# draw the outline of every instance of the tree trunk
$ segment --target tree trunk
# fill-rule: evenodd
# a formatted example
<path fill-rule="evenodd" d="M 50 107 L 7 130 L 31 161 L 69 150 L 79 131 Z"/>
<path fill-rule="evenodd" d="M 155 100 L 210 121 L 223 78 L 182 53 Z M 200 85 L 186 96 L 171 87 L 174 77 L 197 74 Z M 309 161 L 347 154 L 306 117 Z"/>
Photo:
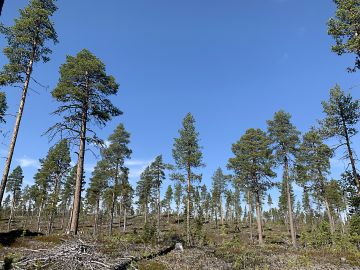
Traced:
<path fill-rule="evenodd" d="M 257 218 L 258 236 L 259 245 L 263 245 L 263 238 L 262 221 L 262 217 L 260 205 L 260 197 L 259 192 L 256 192 L 256 206 Z"/>
<path fill-rule="evenodd" d="M 160 226 L 161 210 L 161 206 L 160 189 L 160 178 L 158 174 L 158 176 L 157 195 L 157 212 L 157 241 L 159 244 L 160 238 Z"/>
<path fill-rule="evenodd" d="M 190 164 L 188 161 L 187 170 L 187 182 L 188 186 L 187 191 L 187 229 L 187 244 L 189 245 L 191 244 L 190 229 L 190 199 L 191 181 L 191 169 Z"/>
<path fill-rule="evenodd" d="M 123 204 L 123 196 L 121 195 L 120 203 L 119 208 L 119 232 L 121 229 L 121 222 L 122 210 L 123 206 L 122 208 Z"/>
<path fill-rule="evenodd" d="M 169 225 L 170 219 L 170 206 L 168 203 L 167 210 L 167 222 Z"/>
<path fill-rule="evenodd" d="M 126 224 L 127 212 L 125 207 L 124 209 L 123 224 L 123 232 L 126 232 Z"/>
<path fill-rule="evenodd" d="M 96 209 L 94 221 L 94 235 L 97 235 L 98 233 L 98 228 L 99 218 L 100 202 L 100 198 L 97 198 L 96 203 Z"/>
<path fill-rule="evenodd" d="M 286 183 L 287 199 L 288 210 L 290 230 L 292 242 L 293 247 L 296 248 L 296 236 L 295 231 L 293 218 L 292 205 L 290 189 L 290 185 L 288 173 L 288 159 L 286 156 L 284 159 L 284 175 Z"/>
<path fill-rule="evenodd" d="M 350 161 L 352 169 L 352 172 L 355 184 L 357 188 L 358 194 L 359 196 L 360 194 L 360 183 L 356 168 L 352 150 L 351 148 L 349 135 L 348 134 L 348 130 L 346 124 L 344 120 L 342 120 L 343 127 L 345 135 L 346 143 L 347 148 Z"/>
<path fill-rule="evenodd" d="M 50 214 L 48 226 L 48 234 L 50 234 L 52 232 L 53 226 L 54 217 L 56 209 L 57 203 L 58 203 L 58 199 L 60 179 L 61 177 L 59 176 L 55 178 L 54 192 L 52 198 Z"/>
<path fill-rule="evenodd" d="M 86 135 L 88 112 L 88 80 L 85 87 L 86 96 L 85 100 L 83 104 L 82 113 L 81 125 L 80 138 L 79 153 L 77 165 L 77 171 L 74 198 L 72 214 L 70 230 L 70 233 L 76 235 L 78 231 L 79 219 L 80 214 L 81 196 L 82 182 L 83 178 L 84 164 L 85 151 L 86 139 Z M 88 74 L 86 71 L 86 78 Z"/>
<path fill-rule="evenodd" d="M 253 237 L 252 224 L 252 211 L 253 213 L 252 209 L 251 196 L 249 190 L 248 193 L 248 198 L 249 212 L 248 210 L 249 223 L 250 235 L 251 243 L 254 243 Z"/>
<path fill-rule="evenodd" d="M 9 218 L 8 223 L 8 231 L 10 231 L 11 227 L 11 225 L 13 218 L 15 206 L 15 191 L 13 194 L 11 209 Z"/>
<path fill-rule="evenodd" d="M 149 203 L 145 202 L 144 209 L 144 220 L 145 224 L 147 224 L 147 220 L 148 208 L 148 204 Z"/>
<path fill-rule="evenodd" d="M 335 232 L 335 224 L 334 219 L 331 212 L 329 204 L 326 198 L 325 197 L 324 201 L 326 209 L 327 214 L 329 221 L 331 235 L 333 236 Z"/>
<path fill-rule="evenodd" d="M 40 204 L 38 212 L 37 225 L 37 232 L 40 232 L 41 230 L 40 226 L 41 220 L 41 215 L 43 210 L 44 204 L 43 198 Z"/>
<path fill-rule="evenodd" d="M 9 149 L 2 177 L 0 188 L 0 209 L 2 202 L 4 193 L 12 160 L 13 155 L 17 138 L 20 125 L 22 117 L 26 99 L 32 71 L 33 68 L 33 64 L 35 56 L 35 52 L 37 44 L 34 38 L 32 50 L 32 54 L 26 70 L 26 76 L 23 88 L 23 90 L 17 115 L 13 132 Z"/>
<path fill-rule="evenodd" d="M 114 183 L 112 201 L 110 212 L 110 217 L 109 232 L 110 236 L 112 234 L 113 224 L 114 214 L 115 204 L 117 197 L 116 191 L 118 184 L 118 178 L 119 168 L 119 164 L 116 164 L 116 168 L 114 178 Z"/>
<path fill-rule="evenodd" d="M 223 211 L 222 202 L 222 197 L 220 193 L 219 203 L 220 217 L 221 224 L 223 227 L 224 223 Z"/>

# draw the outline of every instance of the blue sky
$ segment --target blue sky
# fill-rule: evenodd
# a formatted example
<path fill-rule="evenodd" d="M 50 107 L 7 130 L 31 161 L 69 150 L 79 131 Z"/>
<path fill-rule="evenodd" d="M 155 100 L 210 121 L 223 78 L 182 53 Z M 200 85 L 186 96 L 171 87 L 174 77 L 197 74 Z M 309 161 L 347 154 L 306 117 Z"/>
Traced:
<path fill-rule="evenodd" d="M 13 167 L 19 164 L 23 165 L 26 177 L 25 182 L 30 184 L 38 165 L 37 160 L 45 156 L 51 143 L 42 133 L 57 120 L 49 115 L 57 106 L 50 94 L 58 80 L 58 68 L 64 61 L 66 55 L 74 55 L 83 48 L 87 48 L 103 60 L 109 73 L 115 76 L 120 85 L 120 94 L 112 99 L 125 114 L 115 119 L 97 134 L 104 139 L 112 132 L 118 123 L 122 122 L 131 134 L 133 155 L 129 164 L 133 184 L 144 166 L 158 154 L 163 154 L 165 161 L 172 163 L 171 148 L 182 120 L 187 112 L 193 113 L 197 121 L 206 167 L 202 169 L 204 183 L 210 184 L 212 174 L 218 166 L 225 168 L 228 159 L 231 155 L 231 144 L 238 140 L 248 127 L 266 128 L 266 120 L 271 119 L 276 110 L 283 109 L 293 115 L 293 122 L 303 133 L 322 116 L 321 100 L 327 99 L 330 88 L 338 83 L 355 97 L 359 97 L 359 73 L 348 74 L 345 68 L 353 64 L 353 56 L 337 56 L 329 50 L 334 41 L 328 36 L 326 23 L 336 10 L 332 0 L 265 0 L 243 1 L 234 0 L 218 1 L 213 0 L 181 1 L 155 0 L 124 0 L 92 1 L 79 0 L 75 1 L 58 1 L 59 9 L 54 18 L 60 43 L 52 47 L 54 52 L 49 63 L 35 65 L 34 76 L 46 89 L 32 82 L 14 155 Z M 0 20 L 8 26 L 18 14 L 18 9 L 24 7 L 28 1 L 22 0 L 13 1 L 7 0 Z M 9 96 L 9 114 L 16 114 L 21 92 L 15 88 L 4 88 Z M 97 160 L 88 152 L 85 165 L 88 177 Z M 344 167 L 344 162 L 333 159 L 335 178 Z M 11 134 L 2 139 L 1 155 L 5 156 Z M 7 124 L 3 128 L 8 134 L 12 132 L 14 117 L 9 116 Z M 0 37 L 0 48 L 5 47 L 5 39 Z M 0 65 L 5 64 L 6 58 L 0 54 Z"/>

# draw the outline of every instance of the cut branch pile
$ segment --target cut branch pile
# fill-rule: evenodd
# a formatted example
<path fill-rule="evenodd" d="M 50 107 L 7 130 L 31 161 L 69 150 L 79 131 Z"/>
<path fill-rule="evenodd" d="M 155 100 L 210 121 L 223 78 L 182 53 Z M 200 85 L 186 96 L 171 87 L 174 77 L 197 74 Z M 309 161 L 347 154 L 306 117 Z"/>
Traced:
<path fill-rule="evenodd" d="M 97 251 L 96 245 L 89 244 L 80 239 L 72 239 L 74 240 L 67 241 L 56 247 L 46 250 L 29 250 L 29 253 L 13 264 L 13 269 L 64 269 L 68 270 L 83 269 L 97 269 L 101 270 L 106 269 L 122 269 L 117 266 L 124 264 L 128 264 L 128 261 L 132 258 L 123 258 L 117 259 L 117 262 L 111 262 L 112 260 Z"/>

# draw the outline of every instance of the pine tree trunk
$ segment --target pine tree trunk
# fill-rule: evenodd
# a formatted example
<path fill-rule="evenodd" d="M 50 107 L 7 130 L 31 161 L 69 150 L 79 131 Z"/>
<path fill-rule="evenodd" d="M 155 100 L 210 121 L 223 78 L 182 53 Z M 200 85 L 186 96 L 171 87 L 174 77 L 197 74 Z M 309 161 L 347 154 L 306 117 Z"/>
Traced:
<path fill-rule="evenodd" d="M 329 221 L 331 235 L 333 236 L 335 232 L 335 226 L 334 219 L 331 213 L 331 210 L 327 199 L 325 197 L 324 201 L 326 209 L 327 214 Z"/>
<path fill-rule="evenodd" d="M 214 210 L 215 218 L 215 226 L 217 230 L 218 227 L 218 222 L 217 215 L 216 206 L 215 208 L 215 212 Z"/>
<path fill-rule="evenodd" d="M 56 206 L 58 202 L 59 187 L 60 181 L 60 176 L 55 178 L 54 192 L 52 198 L 53 196 L 52 200 L 49 220 L 48 227 L 48 234 L 50 234 L 52 232 L 53 226 L 54 217 L 56 209 Z"/>
<path fill-rule="evenodd" d="M 100 202 L 100 198 L 97 198 L 96 203 L 96 209 L 94 223 L 94 235 L 98 235 L 98 231 L 99 233 L 98 228 L 99 218 Z"/>
<path fill-rule="evenodd" d="M 262 221 L 262 216 L 260 206 L 260 197 L 259 192 L 256 192 L 256 206 L 257 218 L 258 236 L 259 245 L 263 245 L 263 238 Z"/>
<path fill-rule="evenodd" d="M 127 212 L 125 207 L 124 209 L 123 224 L 123 232 L 126 232 L 126 226 Z"/>
<path fill-rule="evenodd" d="M 145 202 L 144 209 L 144 220 L 145 224 L 147 224 L 147 220 L 148 208 L 148 204 L 149 203 Z"/>
<path fill-rule="evenodd" d="M 121 196 L 119 208 L 119 231 L 120 231 L 122 227 L 121 226 L 121 218 L 122 214 L 123 202 L 123 196 Z"/>
<path fill-rule="evenodd" d="M 345 135 L 346 144 L 350 161 L 352 169 L 352 172 L 355 184 L 357 188 L 358 194 L 359 196 L 360 194 L 360 181 L 357 172 L 355 164 L 355 161 L 353 156 L 353 152 L 351 148 L 349 135 L 348 134 L 348 130 L 346 124 L 344 120 L 342 120 L 343 127 Z"/>
<path fill-rule="evenodd" d="M 251 196 L 249 190 L 248 193 L 248 200 L 249 212 L 248 210 L 249 223 L 250 235 L 251 243 L 254 243 L 253 237 L 252 224 L 252 214 L 253 210 L 252 209 Z"/>
<path fill-rule="evenodd" d="M 79 153 L 77 165 L 76 183 L 75 186 L 74 199 L 72 212 L 71 219 L 70 233 L 76 235 L 78 231 L 80 211 L 81 201 L 81 193 L 83 177 L 84 165 L 85 152 L 86 138 L 87 123 L 88 115 L 88 80 L 85 87 L 86 96 L 85 100 L 83 104 L 82 113 L 81 125 L 80 138 Z M 86 77 L 89 75 L 86 71 Z"/>
<path fill-rule="evenodd" d="M 170 219 L 170 206 L 168 203 L 167 210 L 167 222 L 169 225 Z"/>
<path fill-rule="evenodd" d="M 43 209 L 44 205 L 44 201 L 43 198 L 40 204 L 38 212 L 37 225 L 37 232 L 40 232 L 41 230 L 40 226 L 41 222 L 41 216 Z"/>
<path fill-rule="evenodd" d="M 160 178 L 158 174 L 158 180 L 157 178 L 158 183 L 157 188 L 157 213 L 157 240 L 159 244 L 160 238 L 160 226 L 161 210 L 161 206 L 160 189 Z"/>
<path fill-rule="evenodd" d="M 25 82 L 24 83 L 22 95 L 17 115 L 13 132 L 9 149 L 2 177 L 0 188 L 0 210 L 2 203 L 9 172 L 10 168 L 15 147 L 16 142 L 21 121 L 23 113 L 29 85 L 31 77 L 33 66 L 37 44 L 34 38 L 34 42 L 33 44 L 31 57 L 27 67 L 26 74 Z"/>
<path fill-rule="evenodd" d="M 112 202 L 110 212 L 110 217 L 109 232 L 110 236 L 112 234 L 113 226 L 114 212 L 116 199 L 116 191 L 118 184 L 118 178 L 119 168 L 119 164 L 116 164 L 116 167 L 114 179 L 114 184 L 112 198 Z"/>
<path fill-rule="evenodd" d="M 219 205 L 220 214 L 220 218 L 221 224 L 223 227 L 224 223 L 223 211 L 222 202 L 222 197 L 220 193 Z"/>
<path fill-rule="evenodd" d="M 9 218 L 8 223 L 8 230 L 9 232 L 11 228 L 11 224 L 13 219 L 15 204 L 15 191 L 13 194 L 11 209 Z"/>
<path fill-rule="evenodd" d="M 284 159 L 284 175 L 286 183 L 287 199 L 288 210 L 290 230 L 292 242 L 293 247 L 296 248 L 296 236 L 295 232 L 293 216 L 292 205 L 290 189 L 290 185 L 288 173 L 289 168 L 288 167 L 288 160 L 286 156 Z"/>
<path fill-rule="evenodd" d="M 190 199 L 191 181 L 191 171 L 190 164 L 188 161 L 187 170 L 187 186 L 188 184 L 187 193 L 187 229 L 187 244 L 189 245 L 191 244 L 190 227 Z"/>

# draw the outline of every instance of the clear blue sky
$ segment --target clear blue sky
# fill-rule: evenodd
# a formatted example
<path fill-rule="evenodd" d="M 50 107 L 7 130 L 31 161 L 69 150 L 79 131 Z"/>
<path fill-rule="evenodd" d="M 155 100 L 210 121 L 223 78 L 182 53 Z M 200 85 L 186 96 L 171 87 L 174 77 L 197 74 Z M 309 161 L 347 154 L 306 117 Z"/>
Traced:
<path fill-rule="evenodd" d="M 101 1 L 77 0 L 73 1 L 58 1 L 59 10 L 54 18 L 60 42 L 54 48 L 50 63 L 35 65 L 34 77 L 49 89 L 43 89 L 32 82 L 15 151 L 13 167 L 22 163 L 26 176 L 26 183 L 32 183 L 32 176 L 36 172 L 37 160 L 45 156 L 50 145 L 47 138 L 40 135 L 56 121 L 49 114 L 57 107 L 50 94 L 58 79 L 58 68 L 64 61 L 66 55 L 73 55 L 83 48 L 87 48 L 103 60 L 109 73 L 115 76 L 120 85 L 119 95 L 112 100 L 124 112 L 124 116 L 115 119 L 98 134 L 105 139 L 120 121 L 131 132 L 133 155 L 130 165 L 133 184 L 142 168 L 158 154 L 163 154 L 166 162 L 172 163 L 171 149 L 182 119 L 188 111 L 194 114 L 203 147 L 205 167 L 202 171 L 205 183 L 210 184 L 211 175 L 218 166 L 225 167 L 228 159 L 231 155 L 231 144 L 238 140 L 247 128 L 253 127 L 266 128 L 266 120 L 270 119 L 276 110 L 283 109 L 292 114 L 294 123 L 303 133 L 322 116 L 321 100 L 327 99 L 329 90 L 336 82 L 359 98 L 359 73 L 350 74 L 345 71 L 346 67 L 353 64 L 353 56 L 338 56 L 331 52 L 330 47 L 333 41 L 327 34 L 327 20 L 335 13 L 335 6 L 331 0 L 267 0 L 241 1 L 235 0 L 217 1 L 213 0 L 181 1 L 155 0 L 115 0 Z M 18 10 L 28 3 L 24 0 L 6 0 L 1 21 L 9 26 L 18 15 Z M 6 88 L 9 98 L 9 113 L 16 114 L 20 96 L 19 89 Z M 87 176 L 97 160 L 87 152 L 86 161 Z M 2 139 L 1 154 L 5 157 L 10 135 Z M 343 163 L 333 160 L 335 176 L 343 167 Z M 5 131 L 12 131 L 14 118 L 9 116 Z M 0 37 L 0 48 L 4 47 L 5 39 Z M 7 60 L 0 55 L 0 65 Z"/>

